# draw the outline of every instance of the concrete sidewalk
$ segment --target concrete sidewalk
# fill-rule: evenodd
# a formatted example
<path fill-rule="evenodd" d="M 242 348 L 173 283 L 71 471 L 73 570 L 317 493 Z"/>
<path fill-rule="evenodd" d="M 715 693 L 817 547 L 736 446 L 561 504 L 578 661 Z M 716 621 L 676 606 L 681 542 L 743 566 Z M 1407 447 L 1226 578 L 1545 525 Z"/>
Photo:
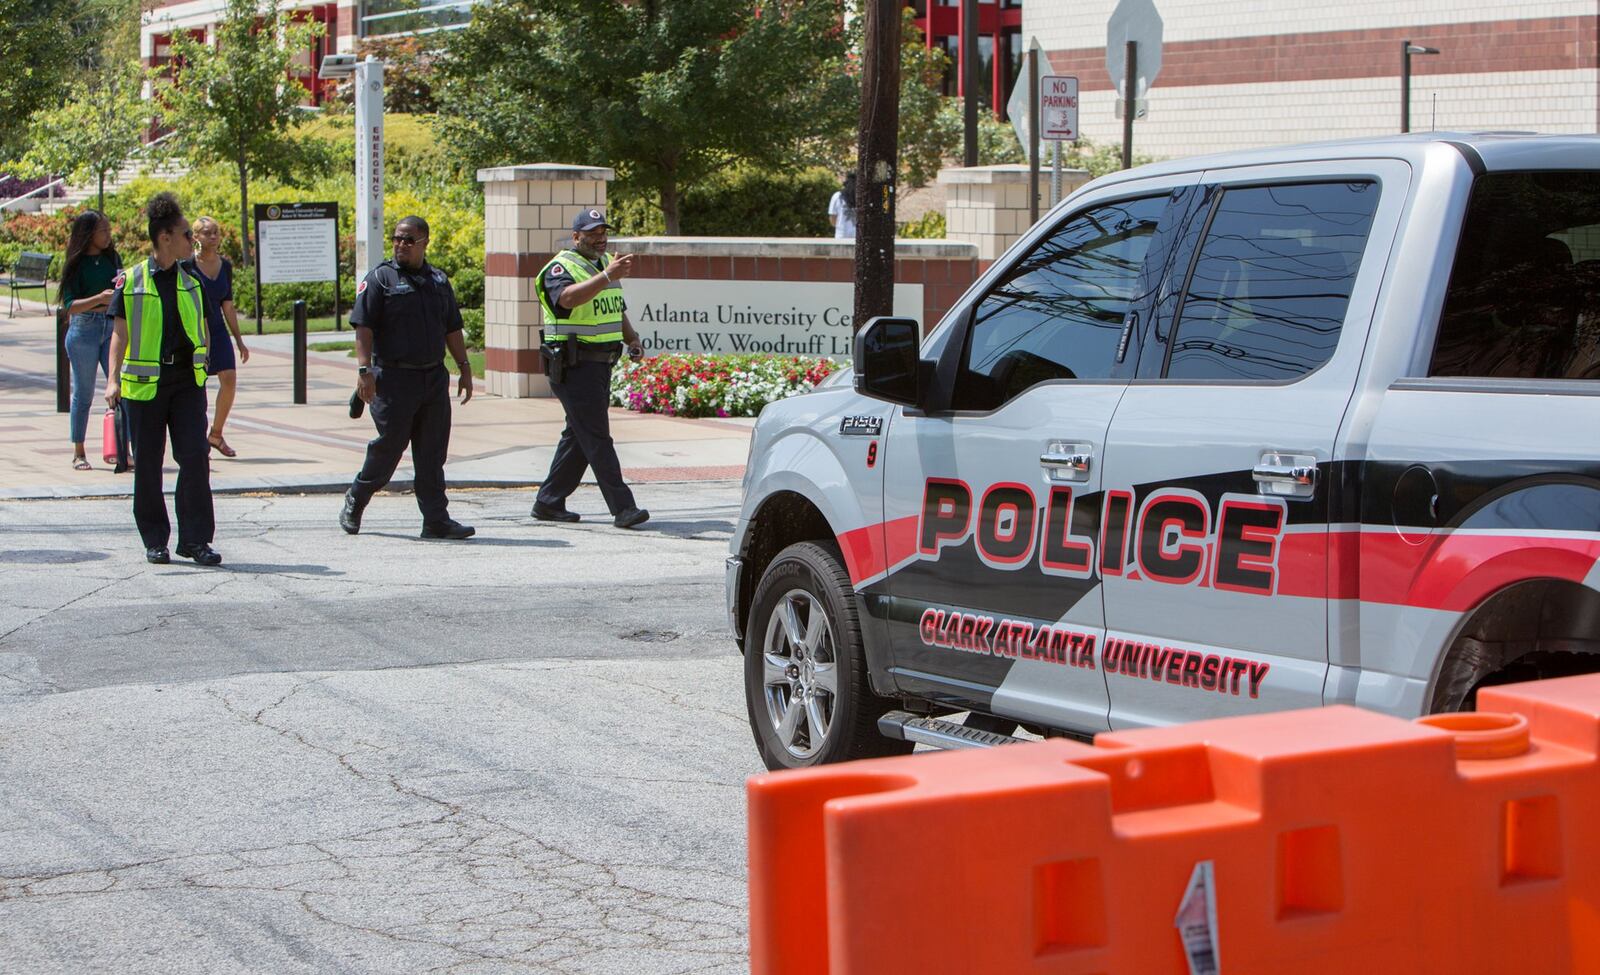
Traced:
<path fill-rule="evenodd" d="M 370 417 L 351 420 L 346 409 L 354 380 L 354 361 L 343 352 L 308 353 L 307 405 L 293 405 L 291 336 L 252 336 L 245 328 L 252 359 L 239 367 L 239 392 L 225 432 L 238 458 L 211 453 L 213 490 L 221 492 L 344 490 L 361 464 L 367 441 L 375 434 Z M 97 376 L 95 406 L 91 411 L 87 445 L 94 471 L 72 471 L 67 414 L 55 411 L 54 319 L 34 301 L 16 318 L 0 321 L 0 499 L 131 495 L 131 475 L 115 475 L 100 457 L 103 376 Z M 454 409 L 447 479 L 452 486 L 532 486 L 544 477 L 564 423 L 561 408 L 554 399 L 507 400 L 483 393 L 481 379 L 472 402 Z M 612 433 L 629 482 L 730 480 L 742 477 L 753 420 L 723 419 L 688 420 L 612 409 Z M 390 488 L 408 489 L 412 475 L 407 455 Z M 353 338 L 346 332 L 314 334 L 312 342 Z M 169 491 L 176 471 L 169 454 L 167 461 Z"/>

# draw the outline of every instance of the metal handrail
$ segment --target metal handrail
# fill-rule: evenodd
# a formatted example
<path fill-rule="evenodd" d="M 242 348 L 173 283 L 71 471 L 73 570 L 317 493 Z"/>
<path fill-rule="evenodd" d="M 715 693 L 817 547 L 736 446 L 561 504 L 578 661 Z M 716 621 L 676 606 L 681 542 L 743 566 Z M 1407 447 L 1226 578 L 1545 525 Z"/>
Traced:
<path fill-rule="evenodd" d="M 151 148 L 164 142 L 176 135 L 176 131 L 170 131 L 147 143 L 143 143 L 134 149 L 130 156 L 142 155 Z"/>
<path fill-rule="evenodd" d="M 26 193 L 0 203 L 0 210 L 4 210 L 14 204 L 57 186 L 65 186 L 66 178 L 62 177 Z M 130 154 L 130 160 L 143 155 L 151 148 L 162 143 L 176 134 L 176 132 L 168 132 L 157 138 L 135 148 Z"/>
<path fill-rule="evenodd" d="M 19 196 L 0 203 L 0 210 L 4 210 L 14 204 L 65 183 L 65 178 L 60 178 L 46 184 Z"/>

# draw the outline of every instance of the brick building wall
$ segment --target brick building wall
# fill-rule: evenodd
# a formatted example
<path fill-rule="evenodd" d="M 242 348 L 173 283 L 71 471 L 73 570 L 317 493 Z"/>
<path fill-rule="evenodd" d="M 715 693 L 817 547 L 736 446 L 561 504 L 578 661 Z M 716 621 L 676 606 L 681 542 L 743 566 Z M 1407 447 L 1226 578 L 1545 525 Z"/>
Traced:
<path fill-rule="evenodd" d="M 159 0 L 143 12 L 141 30 L 141 57 L 147 67 L 160 63 L 158 47 L 162 39 L 180 31 L 204 31 L 209 38 L 212 26 L 226 7 L 224 0 Z M 352 0 L 295 3 L 289 0 L 282 4 L 282 9 L 289 11 L 305 8 L 335 6 L 336 10 L 329 27 L 333 42 L 332 50 L 345 53 L 354 51 L 356 3 Z"/>
<path fill-rule="evenodd" d="M 1299 0 L 1155 0 L 1164 24 L 1161 70 L 1149 94 L 1149 116 L 1135 124 L 1135 151 L 1163 158 L 1273 144 L 1398 132 L 1401 40 L 1439 48 L 1442 54 L 1412 57 L 1412 129 L 1514 129 L 1553 132 L 1595 132 L 1600 125 L 1600 5 L 1592 0 L 1392 0 L 1307 5 Z M 1038 36 L 1055 73 L 1078 75 L 1081 89 L 1081 129 L 1094 142 L 1121 142 L 1121 122 L 1112 114 L 1116 96 L 1105 67 L 1106 22 L 1117 0 L 1027 0 L 1023 29 Z"/>

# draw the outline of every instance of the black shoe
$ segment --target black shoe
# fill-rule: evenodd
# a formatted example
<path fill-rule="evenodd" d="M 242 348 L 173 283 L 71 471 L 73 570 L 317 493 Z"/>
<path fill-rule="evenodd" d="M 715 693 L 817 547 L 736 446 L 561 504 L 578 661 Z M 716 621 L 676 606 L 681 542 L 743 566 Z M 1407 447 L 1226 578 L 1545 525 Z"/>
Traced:
<path fill-rule="evenodd" d="M 614 518 L 614 525 L 619 528 L 632 528 L 644 523 L 650 517 L 647 510 L 635 507 L 630 507 L 617 514 Z"/>
<path fill-rule="evenodd" d="M 532 517 L 537 520 L 572 523 L 580 521 L 580 515 L 565 508 L 548 505 L 535 500 L 531 512 Z"/>
<path fill-rule="evenodd" d="M 346 533 L 353 535 L 359 533 L 364 506 L 358 503 L 353 493 L 347 492 L 344 497 L 343 504 L 339 517 L 339 524 Z"/>
<path fill-rule="evenodd" d="M 221 565 L 222 557 L 206 543 L 179 545 L 175 551 L 177 555 L 181 557 L 191 559 L 200 565 L 209 566 Z"/>
<path fill-rule="evenodd" d="M 170 561 L 170 555 L 168 550 L 165 546 L 147 547 L 145 555 L 147 562 L 154 564 L 168 564 Z"/>
<path fill-rule="evenodd" d="M 447 520 L 436 524 L 425 524 L 422 529 L 420 537 L 427 539 L 436 539 L 459 540 L 469 538 L 475 534 L 475 528 L 452 520 Z"/>

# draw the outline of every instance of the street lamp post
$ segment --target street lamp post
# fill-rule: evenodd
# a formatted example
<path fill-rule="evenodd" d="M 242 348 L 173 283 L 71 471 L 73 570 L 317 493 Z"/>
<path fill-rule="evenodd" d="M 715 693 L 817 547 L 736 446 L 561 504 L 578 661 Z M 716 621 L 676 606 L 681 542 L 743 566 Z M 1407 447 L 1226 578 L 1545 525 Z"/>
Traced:
<path fill-rule="evenodd" d="M 359 282 L 383 259 L 386 243 L 383 238 L 384 173 L 383 168 L 383 102 L 384 62 L 371 55 L 359 61 L 354 54 L 341 53 L 325 56 L 317 76 L 323 80 L 353 79 L 354 91 L 356 158 L 355 242 L 356 246 L 355 280 Z"/>
<path fill-rule="evenodd" d="M 1436 55 L 1440 53 L 1440 49 L 1414 44 L 1408 40 L 1403 40 L 1401 45 L 1402 49 L 1401 68 L 1401 133 L 1410 132 L 1411 106 L 1411 56 L 1416 55 Z"/>

